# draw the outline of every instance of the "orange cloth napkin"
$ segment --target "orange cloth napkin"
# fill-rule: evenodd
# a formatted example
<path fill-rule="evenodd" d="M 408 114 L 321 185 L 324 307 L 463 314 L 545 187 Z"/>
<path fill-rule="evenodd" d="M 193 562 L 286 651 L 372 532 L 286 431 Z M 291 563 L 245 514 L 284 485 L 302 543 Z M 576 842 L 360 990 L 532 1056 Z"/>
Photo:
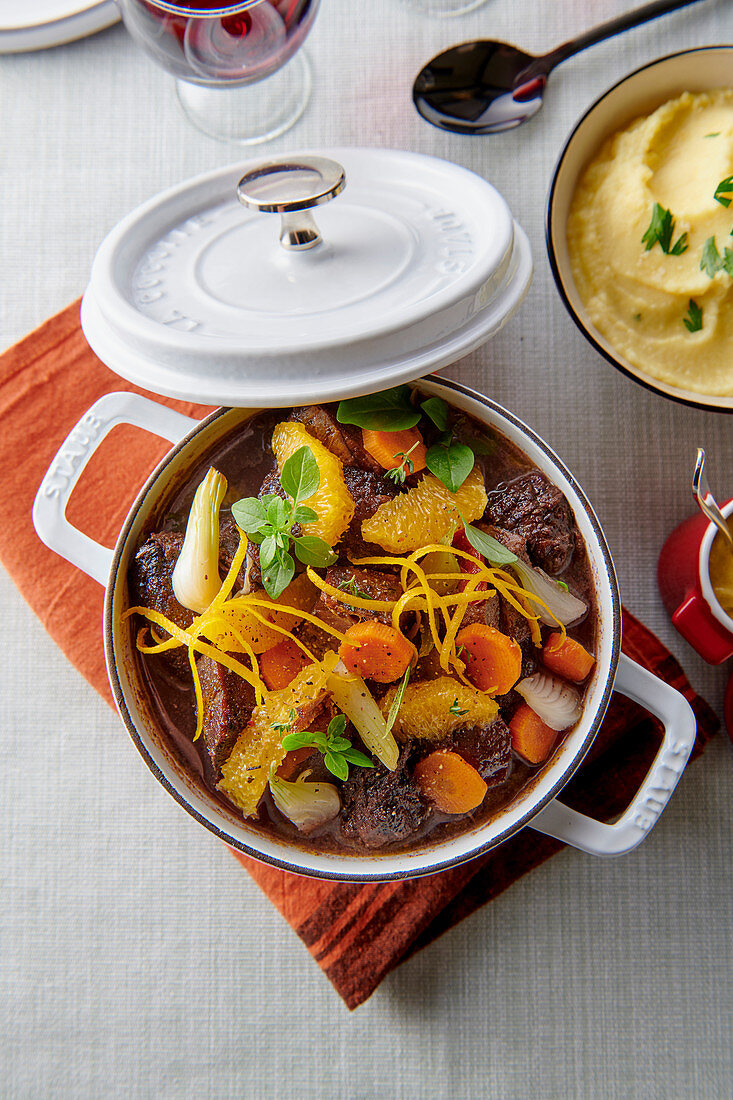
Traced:
<path fill-rule="evenodd" d="M 69 430 L 97 398 L 110 390 L 136 389 L 106 369 L 90 350 L 80 329 L 77 301 L 0 357 L 0 462 L 5 486 L 0 505 L 0 559 L 28 603 L 77 669 L 111 703 L 102 650 L 101 618 L 103 593 L 101 587 L 47 549 L 39 541 L 30 522 L 33 497 L 50 461 Z M 292 926 L 351 1009 L 365 1001 L 389 970 L 563 847 L 556 841 L 526 828 L 494 851 L 459 867 L 423 879 L 364 885 L 307 879 L 283 872 L 234 853 Z M 620 696 L 615 696 L 588 759 L 562 795 L 573 807 L 600 818 L 613 816 L 627 805 L 659 744 L 658 726 L 644 710 Z M 111 546 L 144 479 L 169 445 L 135 428 L 116 428 L 84 472 L 68 509 L 69 520 L 95 539 Z M 623 651 L 686 694 L 698 717 L 696 756 L 718 727 L 718 719 L 703 700 L 694 693 L 676 660 L 640 622 L 625 612 Z M 201 406 L 155 398 L 192 416 L 203 416 L 208 410 Z"/>

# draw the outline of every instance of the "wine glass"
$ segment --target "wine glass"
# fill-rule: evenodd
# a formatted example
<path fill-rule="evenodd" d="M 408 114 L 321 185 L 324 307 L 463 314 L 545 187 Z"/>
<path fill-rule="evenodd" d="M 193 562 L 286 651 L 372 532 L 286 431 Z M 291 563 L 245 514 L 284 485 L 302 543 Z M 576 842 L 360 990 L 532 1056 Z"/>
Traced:
<path fill-rule="evenodd" d="M 133 38 L 165 69 L 176 77 L 177 96 L 189 120 L 205 133 L 220 140 L 249 145 L 269 140 L 288 130 L 302 115 L 311 93 L 310 65 L 299 48 L 311 28 L 321 0 L 117 0 L 124 23 Z"/>

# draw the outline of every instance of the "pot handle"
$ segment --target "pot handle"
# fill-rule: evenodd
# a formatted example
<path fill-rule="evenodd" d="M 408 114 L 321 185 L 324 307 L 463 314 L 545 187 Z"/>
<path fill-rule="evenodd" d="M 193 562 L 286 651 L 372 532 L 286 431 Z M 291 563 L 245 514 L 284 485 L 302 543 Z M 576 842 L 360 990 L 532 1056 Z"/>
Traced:
<path fill-rule="evenodd" d="M 664 724 L 664 738 L 653 763 L 629 806 L 615 823 L 607 824 L 594 820 L 564 805 L 555 798 L 528 824 L 533 828 L 593 855 L 610 856 L 625 854 L 640 844 L 656 822 L 671 796 L 681 776 L 693 746 L 696 734 L 696 719 L 690 704 L 681 693 L 626 656 L 621 654 L 614 688 L 652 712 Z"/>
<path fill-rule="evenodd" d="M 108 433 L 116 426 L 125 424 L 139 427 L 176 444 L 197 425 L 198 421 L 133 392 L 113 392 L 104 395 L 83 415 L 68 435 L 54 457 L 37 491 L 32 510 L 33 523 L 38 536 L 45 545 L 102 585 L 106 585 L 109 576 L 113 551 L 101 545 L 69 523 L 65 515 L 67 505 L 81 473 Z"/>

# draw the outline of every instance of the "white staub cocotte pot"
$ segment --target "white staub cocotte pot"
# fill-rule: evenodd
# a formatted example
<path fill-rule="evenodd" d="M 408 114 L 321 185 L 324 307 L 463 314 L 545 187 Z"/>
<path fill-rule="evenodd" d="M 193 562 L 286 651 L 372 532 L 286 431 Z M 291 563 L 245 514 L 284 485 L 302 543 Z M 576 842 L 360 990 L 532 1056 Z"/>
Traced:
<path fill-rule="evenodd" d="M 296 873 L 343 880 L 370 881 L 419 876 L 450 867 L 489 850 L 526 825 L 596 855 L 624 854 L 641 842 L 662 812 L 683 771 L 695 738 L 695 715 L 682 695 L 621 654 L 621 606 L 612 558 L 594 511 L 570 472 L 531 428 L 487 398 L 451 381 L 423 377 L 416 385 L 506 436 L 565 493 L 585 543 L 594 579 L 598 619 L 597 657 L 581 718 L 531 784 L 494 817 L 452 838 L 398 853 L 340 854 L 307 850 L 257 830 L 212 795 L 180 759 L 157 722 L 140 674 L 132 627 L 121 619 L 129 604 L 127 574 L 136 548 L 193 470 L 260 407 L 329 400 L 385 388 L 451 361 L 489 337 L 517 307 L 527 288 L 532 267 L 525 239 L 494 188 L 460 168 L 424 157 L 374 150 L 342 150 L 339 157 L 356 180 L 350 220 L 365 237 L 357 247 L 340 221 L 319 213 L 324 242 L 307 209 L 342 189 L 344 181 L 327 164 L 304 156 L 276 166 L 255 166 L 241 179 L 240 200 L 256 210 L 237 223 L 230 208 L 243 214 L 221 181 L 235 186 L 243 168 L 200 178 L 149 203 L 112 232 L 98 254 L 82 313 L 87 339 L 112 369 L 156 391 L 245 407 L 221 408 L 199 423 L 135 393 L 110 393 L 96 402 L 67 436 L 39 488 L 32 516 L 41 541 L 105 586 L 104 639 L 109 679 L 122 720 L 150 771 L 187 812 L 236 850 Z M 660 718 L 665 732 L 658 754 L 629 807 L 613 825 L 603 824 L 564 806 L 558 797 L 596 737 L 613 689 L 635 699 Z M 66 505 L 87 462 L 112 428 L 126 422 L 148 430 L 175 444 L 141 489 L 112 551 L 97 544 L 65 519 Z M 264 238 L 248 253 L 245 241 L 273 228 L 262 209 L 281 213 L 283 250 L 260 273 L 259 287 L 271 282 L 254 307 L 239 278 L 255 293 L 258 283 L 239 255 L 272 255 Z M 393 247 L 397 263 L 390 269 L 360 267 L 350 284 L 338 278 L 368 246 L 371 229 L 380 247 Z M 317 295 L 294 296 L 286 308 L 279 300 L 279 288 L 295 285 L 304 269 L 313 283 L 324 280 Z M 380 300 L 373 333 L 354 331 L 358 314 Z M 245 345 L 236 328 L 250 311 L 261 327 Z M 401 200 L 385 220 L 390 232 L 376 233 L 386 195 Z M 300 198 L 283 197 L 283 181 L 296 178 Z M 262 317 L 271 302 L 270 342 L 268 349 Z M 444 227 L 449 222 L 454 240 L 446 247 Z M 328 314 L 320 330 L 314 319 L 319 311 Z M 455 205 L 457 192 L 472 206 Z M 418 264 L 422 277 L 415 281 L 411 267 Z M 301 301 L 301 328 L 293 318 Z M 312 263 L 298 266 L 310 252 Z"/>

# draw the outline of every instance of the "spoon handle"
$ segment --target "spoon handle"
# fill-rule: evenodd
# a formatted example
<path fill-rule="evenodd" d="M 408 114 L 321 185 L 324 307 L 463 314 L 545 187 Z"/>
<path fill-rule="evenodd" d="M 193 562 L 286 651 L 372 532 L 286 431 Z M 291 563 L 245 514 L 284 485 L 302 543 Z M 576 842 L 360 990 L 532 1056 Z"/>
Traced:
<path fill-rule="evenodd" d="M 695 468 L 692 481 L 692 490 L 701 511 L 716 525 L 733 550 L 733 537 L 727 521 L 723 515 L 710 489 L 705 472 L 706 453 L 703 448 L 698 448 Z"/>
<path fill-rule="evenodd" d="M 670 12 L 696 2 L 699 0 L 656 0 L 641 7 L 625 13 L 621 16 L 592 28 L 583 34 L 564 43 L 538 59 L 537 76 L 541 71 L 545 76 L 556 66 L 575 54 L 603 40 Z"/>

